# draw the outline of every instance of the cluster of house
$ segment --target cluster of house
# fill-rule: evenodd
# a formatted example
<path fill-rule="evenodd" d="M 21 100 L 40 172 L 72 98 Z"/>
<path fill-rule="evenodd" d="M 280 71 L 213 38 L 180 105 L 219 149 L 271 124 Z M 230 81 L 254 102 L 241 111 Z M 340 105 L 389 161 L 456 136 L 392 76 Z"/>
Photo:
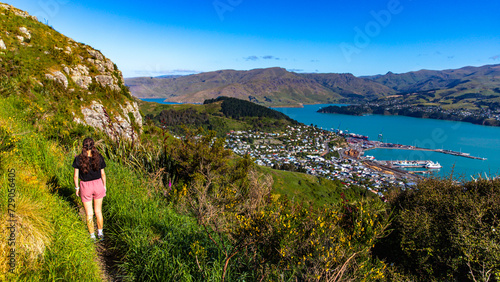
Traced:
<path fill-rule="evenodd" d="M 350 149 L 344 138 L 335 133 L 310 126 L 298 125 L 296 126 L 287 126 L 286 131 L 273 133 L 253 131 L 231 131 L 226 138 L 226 146 L 239 155 L 249 154 L 255 161 L 259 165 L 279 168 L 284 166 L 313 175 L 341 181 L 347 185 L 358 185 L 381 195 L 379 190 L 387 184 L 404 185 L 402 180 L 397 179 L 394 175 L 375 170 L 363 164 L 360 160 L 349 158 L 343 158 L 345 150 Z"/>
<path fill-rule="evenodd" d="M 435 113 L 439 113 L 444 114 L 461 119 L 464 119 L 469 117 L 487 119 L 493 119 L 500 120 L 500 108 L 491 108 L 469 109 L 444 109 L 439 106 L 420 106 L 416 107 L 412 105 L 406 104 L 401 104 L 401 102 L 397 100 L 395 101 L 390 100 L 385 102 L 368 103 L 367 105 L 377 107 L 382 106 L 386 106 L 386 110 L 390 111 L 395 109 L 397 110 L 406 109 L 410 112 L 425 112 L 430 114 Z"/>

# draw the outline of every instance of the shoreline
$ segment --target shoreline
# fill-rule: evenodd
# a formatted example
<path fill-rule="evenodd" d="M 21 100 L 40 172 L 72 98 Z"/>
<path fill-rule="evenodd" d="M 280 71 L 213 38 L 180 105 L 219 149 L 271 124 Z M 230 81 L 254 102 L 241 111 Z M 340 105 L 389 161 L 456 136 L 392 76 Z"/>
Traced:
<path fill-rule="evenodd" d="M 363 149 L 363 151 L 367 151 L 376 149 L 380 149 L 405 150 L 424 151 L 428 151 L 441 153 L 446 154 L 462 157 L 480 160 L 487 160 L 487 158 L 481 157 L 471 156 L 470 154 L 466 153 L 457 152 L 449 150 L 437 149 L 432 149 L 415 147 L 411 146 L 411 148 L 409 147 L 387 147 L 375 146 L 375 147 Z M 388 144 L 390 143 L 385 143 Z"/>
<path fill-rule="evenodd" d="M 500 127 L 500 123 L 499 125 L 489 124 L 484 122 L 485 120 L 484 121 L 483 119 L 483 123 L 476 123 L 468 121 L 463 120 L 445 119 L 440 118 L 422 117 L 418 117 L 409 115 L 395 114 L 380 114 L 368 113 L 368 112 L 361 114 L 355 114 L 343 113 L 319 111 L 322 109 L 318 110 L 319 113 L 330 114 L 338 114 L 342 115 L 359 116 L 371 115 L 388 116 L 401 116 L 415 118 L 420 119 L 424 119 L 439 120 L 455 122 L 462 122 L 476 125 L 492 127 Z"/>

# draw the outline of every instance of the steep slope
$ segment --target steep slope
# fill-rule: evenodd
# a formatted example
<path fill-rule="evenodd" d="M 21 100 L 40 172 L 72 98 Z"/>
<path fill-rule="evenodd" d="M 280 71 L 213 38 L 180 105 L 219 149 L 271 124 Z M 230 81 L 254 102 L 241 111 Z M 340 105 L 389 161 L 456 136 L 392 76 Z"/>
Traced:
<path fill-rule="evenodd" d="M 7 4 L 0 4 L 0 93 L 4 98 L 16 94 L 22 102 L 21 108 L 32 111 L 37 124 L 43 120 L 47 123 L 64 125 L 67 129 L 61 138 L 70 136 L 75 126 L 66 123 L 72 120 L 79 124 L 91 126 L 102 130 L 114 138 L 124 137 L 130 139 L 137 138 L 137 131 L 141 131 L 142 119 L 136 103 L 123 83 L 123 76 L 114 63 L 99 51 L 62 35 L 50 27 L 41 23 L 34 17 Z"/>
<path fill-rule="evenodd" d="M 426 70 L 397 74 L 390 72 L 384 75 L 357 77 L 351 74 L 328 73 L 324 74 L 299 74 L 287 71 L 281 68 L 258 69 L 247 71 L 224 70 L 174 78 L 136 78 L 126 79 L 126 84 L 130 86 L 132 94 L 138 97 L 159 97 L 174 102 L 202 103 L 206 99 L 211 99 L 220 96 L 225 96 L 243 99 L 266 105 L 281 106 L 299 105 L 301 103 L 329 103 L 334 102 L 357 103 L 399 94 L 408 94 L 418 100 L 420 94 L 429 95 L 435 98 L 428 102 L 439 104 L 456 104 L 461 108 L 462 100 L 472 98 L 488 103 L 493 102 L 500 102 L 500 65 L 487 65 L 480 67 L 468 67 L 440 71 Z"/>
<path fill-rule="evenodd" d="M 143 78 L 127 79 L 126 82 L 135 96 L 142 97 L 165 97 L 167 101 L 201 103 L 205 100 L 222 96 L 227 96 L 252 101 L 257 103 L 273 105 L 297 105 L 301 103 L 308 103 L 327 102 L 341 97 L 339 95 L 320 85 L 313 80 L 305 78 L 281 68 L 269 68 L 267 69 L 256 69 L 248 71 L 222 70 L 175 78 L 162 79 L 154 78 Z"/>
<path fill-rule="evenodd" d="M 336 73 L 328 73 L 326 74 L 299 74 L 302 76 L 316 81 L 325 87 L 336 93 L 338 93 L 350 101 L 358 99 L 363 100 L 377 98 L 397 93 L 396 91 L 378 83 L 364 78 L 359 78 L 349 73 L 338 74 Z"/>
<path fill-rule="evenodd" d="M 172 102 L 182 102 L 201 103 L 206 99 L 212 99 L 222 95 L 250 101 L 261 104 L 278 106 L 297 105 L 304 103 L 326 103 L 370 99 L 395 93 L 396 91 L 367 79 L 358 78 L 350 74 L 299 74 L 287 71 L 281 68 L 268 68 L 245 71 L 224 70 L 168 79 L 156 78 L 134 78 L 126 79 L 126 83 L 130 88 L 134 96 L 141 97 L 160 97 Z"/>
<path fill-rule="evenodd" d="M 451 69 L 439 71 L 427 70 L 423 70 L 399 74 L 395 74 L 390 72 L 384 75 L 370 76 L 365 78 L 367 78 L 391 88 L 399 92 L 405 93 L 447 89 L 460 91 L 481 88 L 485 90 L 500 87 L 500 65 L 487 65 L 479 67 L 465 67 L 458 69 Z"/>

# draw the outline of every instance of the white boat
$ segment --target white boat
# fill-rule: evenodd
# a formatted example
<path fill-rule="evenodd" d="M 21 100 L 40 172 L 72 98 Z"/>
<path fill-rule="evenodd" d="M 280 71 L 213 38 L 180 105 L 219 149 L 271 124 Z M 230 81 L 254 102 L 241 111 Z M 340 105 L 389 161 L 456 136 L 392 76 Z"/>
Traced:
<path fill-rule="evenodd" d="M 416 162 L 412 161 L 411 162 L 409 161 L 403 160 L 405 161 L 401 161 L 393 162 L 393 166 L 395 166 L 405 168 L 417 167 L 420 165 Z"/>
<path fill-rule="evenodd" d="M 425 165 L 425 168 L 430 169 L 439 169 L 443 167 L 439 164 L 439 162 L 434 163 L 434 162 L 431 161 L 429 162 Z"/>

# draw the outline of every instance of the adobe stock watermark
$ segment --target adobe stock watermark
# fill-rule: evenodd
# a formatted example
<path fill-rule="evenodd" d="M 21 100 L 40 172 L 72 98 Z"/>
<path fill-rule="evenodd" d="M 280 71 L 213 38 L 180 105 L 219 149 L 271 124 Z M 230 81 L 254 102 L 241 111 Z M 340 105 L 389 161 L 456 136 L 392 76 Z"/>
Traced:
<path fill-rule="evenodd" d="M 365 24 L 363 28 L 357 27 L 359 26 L 354 27 L 355 34 L 352 43 L 341 42 L 339 46 L 344 56 L 349 64 L 352 60 L 352 56 L 359 53 L 370 45 L 372 39 L 379 35 L 382 31 L 382 29 L 388 26 L 392 20 L 393 16 L 399 14 L 404 10 L 399 0 L 389 0 L 385 8 L 377 12 L 373 10 L 369 12 L 373 19 Z"/>
<path fill-rule="evenodd" d="M 17 224 L 16 217 L 16 172 L 13 168 L 8 170 L 8 204 L 7 206 L 8 216 L 6 229 L 8 230 L 7 234 L 8 234 L 7 242 L 8 246 L 7 250 L 7 263 L 9 267 L 9 272 L 14 273 L 17 265 L 16 250 L 16 222 Z"/>
<path fill-rule="evenodd" d="M 224 14 L 227 12 L 231 12 L 243 2 L 243 0 L 216 0 L 212 2 L 212 4 L 220 20 L 220 21 L 224 21 Z"/>
<path fill-rule="evenodd" d="M 39 21 L 40 21 L 48 25 L 49 19 L 51 19 L 57 16 L 61 9 L 61 6 L 63 6 L 70 2 L 72 0 L 39 0 L 37 3 L 40 9 L 40 10 L 33 14 L 33 16 L 37 17 Z"/>

